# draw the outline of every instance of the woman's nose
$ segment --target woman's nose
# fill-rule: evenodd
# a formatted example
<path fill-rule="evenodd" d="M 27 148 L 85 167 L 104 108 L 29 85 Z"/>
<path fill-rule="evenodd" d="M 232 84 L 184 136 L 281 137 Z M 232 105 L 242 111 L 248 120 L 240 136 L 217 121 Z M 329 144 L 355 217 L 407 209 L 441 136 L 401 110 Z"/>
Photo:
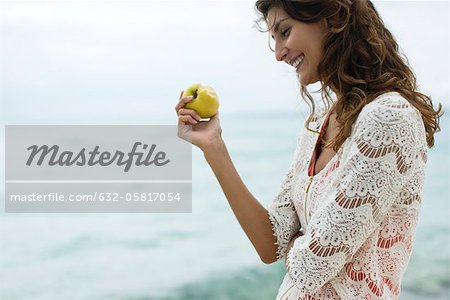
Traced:
<path fill-rule="evenodd" d="M 284 47 L 281 49 L 276 49 L 275 54 L 277 61 L 283 61 L 287 55 L 287 51 L 288 52 L 286 48 Z"/>

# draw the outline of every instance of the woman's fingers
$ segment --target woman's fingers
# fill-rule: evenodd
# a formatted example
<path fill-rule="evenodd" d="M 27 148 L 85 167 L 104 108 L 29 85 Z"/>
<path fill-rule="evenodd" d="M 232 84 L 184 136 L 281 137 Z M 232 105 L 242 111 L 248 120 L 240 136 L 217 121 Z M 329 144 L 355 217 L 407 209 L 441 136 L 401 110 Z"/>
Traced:
<path fill-rule="evenodd" d="M 179 110 L 184 107 L 185 104 L 192 101 L 193 100 L 193 96 L 187 96 L 183 97 L 183 92 L 182 90 L 179 99 L 179 101 L 175 107 L 175 111 L 176 111 L 178 115 L 178 112 Z"/>
<path fill-rule="evenodd" d="M 193 100 L 193 96 L 187 96 L 183 97 L 183 95 L 184 91 L 181 91 L 179 99 L 179 101 L 175 107 L 175 109 L 179 119 L 179 124 L 183 124 L 185 125 L 189 124 L 194 125 L 198 123 L 199 122 L 201 118 L 194 110 L 188 109 L 183 108 L 185 104 Z"/>
<path fill-rule="evenodd" d="M 201 119 L 197 112 L 191 109 L 188 109 L 182 108 L 178 110 L 178 114 L 181 115 L 189 115 L 191 116 L 198 121 L 202 120 Z"/>
<path fill-rule="evenodd" d="M 183 124 L 185 125 L 189 124 L 194 125 L 198 123 L 199 122 L 192 117 L 193 116 L 187 115 L 180 115 L 178 116 L 179 122 L 179 124 Z"/>

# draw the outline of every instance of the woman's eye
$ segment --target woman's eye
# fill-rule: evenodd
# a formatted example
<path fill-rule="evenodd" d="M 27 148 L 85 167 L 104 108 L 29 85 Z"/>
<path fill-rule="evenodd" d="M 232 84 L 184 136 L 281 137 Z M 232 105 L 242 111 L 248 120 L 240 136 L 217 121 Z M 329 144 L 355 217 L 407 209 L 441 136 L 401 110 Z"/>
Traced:
<path fill-rule="evenodd" d="M 286 30 L 282 31 L 282 35 L 283 37 L 287 37 L 289 33 L 290 29 L 288 28 L 289 29 L 284 29 Z"/>

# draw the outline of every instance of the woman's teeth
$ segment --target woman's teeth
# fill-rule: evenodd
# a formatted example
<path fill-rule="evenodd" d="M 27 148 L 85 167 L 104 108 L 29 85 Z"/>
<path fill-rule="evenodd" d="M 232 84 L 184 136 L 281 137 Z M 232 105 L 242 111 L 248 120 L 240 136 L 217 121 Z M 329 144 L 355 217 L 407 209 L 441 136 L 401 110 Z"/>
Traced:
<path fill-rule="evenodd" d="M 294 64 L 292 64 L 295 69 L 299 68 L 298 67 L 302 62 L 304 58 L 304 54 L 300 55 L 293 63 Z"/>

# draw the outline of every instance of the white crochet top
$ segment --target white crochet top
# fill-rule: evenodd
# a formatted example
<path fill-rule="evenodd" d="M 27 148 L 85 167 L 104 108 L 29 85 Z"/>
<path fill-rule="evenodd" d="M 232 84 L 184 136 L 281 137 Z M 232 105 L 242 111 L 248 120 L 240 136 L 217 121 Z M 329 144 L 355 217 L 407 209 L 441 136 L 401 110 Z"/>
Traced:
<path fill-rule="evenodd" d="M 415 229 L 420 208 L 427 157 L 427 145 L 424 125 L 419 111 L 398 93 L 390 92 L 380 96 L 364 107 L 353 126 L 352 132 L 337 153 L 319 173 L 313 176 L 307 173 L 319 134 L 305 130 L 300 134 L 294 159 L 278 194 L 268 209 L 278 247 L 278 259 L 286 259 L 287 272 L 280 287 L 277 299 L 395 299 L 399 297 L 401 280 L 410 258 Z M 287 243 L 300 229 L 305 233 L 295 241 L 290 251 L 286 253 Z M 326 117 L 323 113 L 309 126 L 320 130 Z"/>

